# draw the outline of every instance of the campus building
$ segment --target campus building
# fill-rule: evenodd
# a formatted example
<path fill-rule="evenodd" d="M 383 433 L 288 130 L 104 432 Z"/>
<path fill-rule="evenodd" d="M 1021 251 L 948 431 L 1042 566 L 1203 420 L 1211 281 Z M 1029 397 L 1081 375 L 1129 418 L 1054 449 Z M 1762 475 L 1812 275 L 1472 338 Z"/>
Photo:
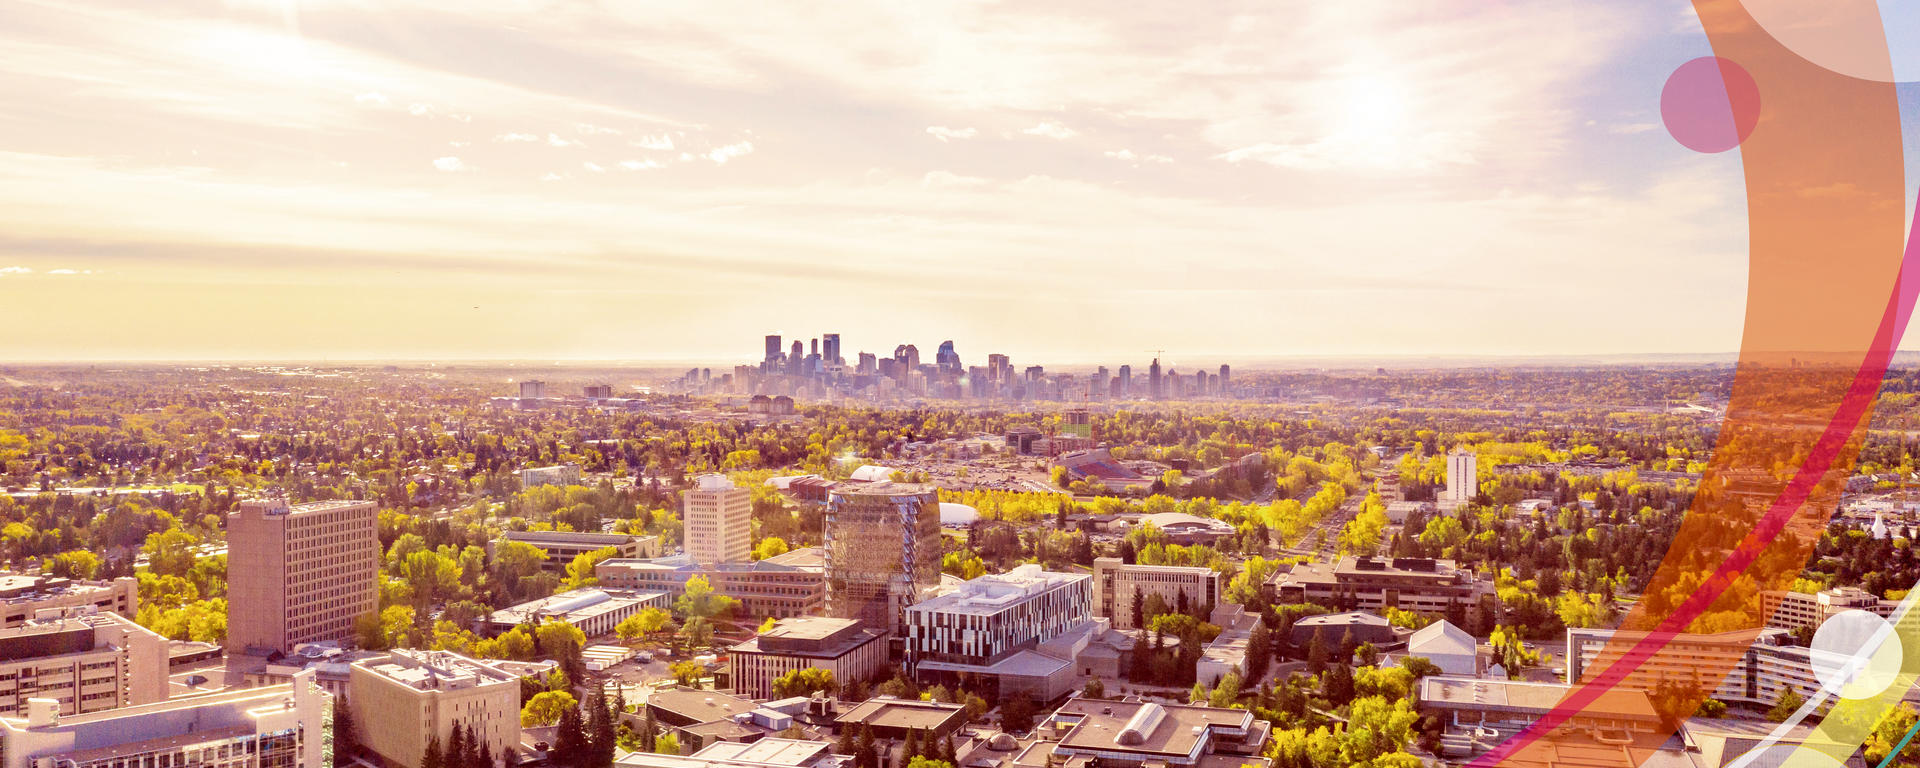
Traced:
<path fill-rule="evenodd" d="M 1114 629 L 1136 629 L 1132 619 L 1132 608 L 1136 597 L 1144 605 L 1150 596 L 1158 595 L 1167 607 L 1174 608 L 1182 604 L 1182 595 L 1192 610 L 1201 610 L 1205 606 L 1217 604 L 1219 596 L 1219 575 L 1212 568 L 1127 564 L 1118 558 L 1103 557 L 1095 559 L 1093 567 L 1094 591 L 1094 615 L 1111 618 Z"/>
<path fill-rule="evenodd" d="M 740 600 L 742 613 L 749 616 L 782 618 L 820 614 L 826 604 L 826 579 L 818 548 L 805 548 L 764 560 L 714 565 L 702 564 L 685 555 L 651 559 L 611 559 L 602 561 L 594 570 L 602 587 L 664 592 L 674 601 L 683 593 L 687 582 L 696 577 L 705 578 L 716 593 Z"/>
<path fill-rule="evenodd" d="M 50 576 L 0 573 L 0 627 L 14 627 L 23 624 L 43 611 L 79 608 L 91 608 L 99 612 L 112 612 L 128 618 L 135 618 L 138 611 L 138 580 L 132 577 L 123 577 L 108 581 L 89 581 Z"/>
<path fill-rule="evenodd" d="M 1744 703 L 1770 708 L 1789 690 L 1810 701 L 1821 685 L 1812 666 L 1810 648 L 1794 645 L 1790 632 L 1775 628 L 1704 634 L 1677 634 L 1615 684 L 1618 688 L 1654 692 L 1662 683 L 1693 688 L 1725 703 Z M 1568 680 L 1592 680 L 1648 634 L 1640 631 L 1577 628 L 1567 630 Z M 1832 703 L 1831 698 L 1818 709 L 1823 713 Z"/>
<path fill-rule="evenodd" d="M 1025 564 L 1001 575 L 987 575 L 962 583 L 958 588 L 909 607 L 905 619 L 905 652 L 907 663 L 924 682 L 944 682 L 969 677 L 985 680 L 1002 696 L 1022 695 L 1048 702 L 1067 693 L 1079 677 L 1074 664 L 1086 647 L 1106 629 L 1106 623 L 1091 620 L 1092 580 L 1090 575 L 1046 572 L 1036 564 Z"/>
<path fill-rule="evenodd" d="M 852 620 L 818 617 L 798 617 L 779 620 L 773 628 L 732 647 L 729 651 L 731 678 L 736 694 L 759 699 L 773 698 L 773 681 L 795 670 L 813 668 L 828 669 L 837 685 L 872 678 L 885 668 L 888 653 L 883 633 Z"/>
<path fill-rule="evenodd" d="M 243 500 L 238 510 L 228 515 L 228 630 L 226 647 L 233 651 L 259 650 L 284 652 L 301 643 L 354 638 L 354 620 L 378 609 L 377 576 L 381 557 L 375 504 L 370 501 L 323 501 L 290 506 L 284 499 Z"/>
<path fill-rule="evenodd" d="M 71 715 L 160 702 L 168 698 L 169 646 L 167 639 L 116 613 L 93 613 L 90 607 L 48 612 L 48 616 L 0 631 L 0 717 L 26 715 L 30 699 L 56 700 L 60 714 Z"/>
<path fill-rule="evenodd" d="M 1477 458 L 1474 453 L 1463 450 L 1457 450 L 1447 455 L 1447 485 L 1442 494 L 1441 500 L 1450 507 L 1469 503 L 1478 492 L 1477 477 Z"/>
<path fill-rule="evenodd" d="M 839 768 L 852 762 L 845 756 L 836 756 L 830 752 L 831 743 L 823 741 L 766 738 L 751 743 L 715 742 L 687 756 L 669 755 L 642 751 L 627 753 L 615 761 L 616 768 Z"/>
<path fill-rule="evenodd" d="M 0 717 L 0 768 L 122 768 L 172 766 L 217 766 L 221 768 L 324 768 L 332 765 L 332 697 L 311 682 L 312 672 L 302 672 L 291 684 L 259 688 L 243 688 L 152 704 L 64 716 L 53 699 L 32 699 L 24 717 Z"/>
<path fill-rule="evenodd" d="M 1346 556 L 1335 563 L 1313 562 L 1296 564 L 1290 571 L 1276 575 L 1270 583 L 1278 603 L 1313 603 L 1342 610 L 1384 611 L 1388 607 L 1437 615 L 1445 614 L 1456 607 L 1467 615 L 1479 610 L 1482 598 L 1493 594 L 1493 583 L 1476 579 L 1472 571 L 1458 567 L 1453 560 L 1417 558 L 1386 558 Z"/>
<path fill-rule="evenodd" d="M 713 565 L 751 561 L 753 544 L 751 534 L 752 510 L 750 490 L 736 485 L 724 475 L 706 474 L 696 478 L 694 487 L 682 492 L 682 516 L 686 554 L 698 563 Z"/>
<path fill-rule="evenodd" d="M 1417 682 L 1417 709 L 1421 714 L 1436 716 L 1444 727 L 1437 755 L 1451 762 L 1471 759 L 1510 739 L 1560 707 L 1570 689 L 1564 684 L 1475 679 L 1471 677 L 1429 676 Z M 1686 739 L 1670 739 L 1660 725 L 1660 718 L 1647 693 L 1639 690 L 1617 687 L 1595 693 L 1585 705 L 1574 709 L 1550 734 L 1545 734 L 1539 748 L 1572 763 L 1613 761 L 1623 765 L 1699 765 L 1687 753 L 1691 745 Z M 1526 755 L 1516 758 L 1526 765 L 1537 764 Z"/>
<path fill-rule="evenodd" d="M 358 661 L 350 667 L 351 709 L 360 744 L 396 765 L 420 766 L 429 740 L 437 738 L 443 746 L 449 741 L 454 728 L 471 729 L 497 759 L 509 755 L 520 736 L 520 676 L 486 663 L 450 652 L 401 649 L 381 658 Z"/>
<path fill-rule="evenodd" d="M 1789 630 L 1818 626 L 1832 616 L 1850 610 L 1860 610 L 1885 618 L 1893 617 L 1901 601 L 1883 599 L 1857 587 L 1835 587 L 1813 594 L 1788 591 L 1766 591 L 1761 594 L 1762 605 L 1768 616 L 1767 626 Z"/>
<path fill-rule="evenodd" d="M 1262 755 L 1271 736 L 1271 725 L 1246 710 L 1147 702 L 1073 698 L 1049 716 L 1036 731 L 1042 739 L 1031 748 L 1042 750 L 1045 765 L 1096 765 L 1118 768 L 1267 768 L 1272 762 Z"/>
<path fill-rule="evenodd" d="M 628 589 L 584 587 L 559 593 L 493 612 L 489 619 L 492 629 L 497 632 L 507 631 L 518 625 L 539 624 L 549 620 L 562 621 L 575 626 L 588 638 L 611 634 L 621 621 L 648 608 L 670 609 L 673 600 L 667 592 Z"/>
<path fill-rule="evenodd" d="M 837 617 L 858 619 L 899 634 L 907 608 L 940 583 L 941 540 L 938 495 L 932 486 L 881 481 L 863 484 L 844 484 L 831 493 L 825 516 L 828 612 Z"/>
<path fill-rule="evenodd" d="M 660 537 L 610 533 L 555 531 L 507 531 L 489 543 L 489 556 L 493 556 L 501 543 L 509 541 L 527 544 L 543 550 L 547 555 L 543 568 L 550 571 L 561 572 L 579 555 L 612 548 L 618 558 L 651 558 L 660 556 Z"/>

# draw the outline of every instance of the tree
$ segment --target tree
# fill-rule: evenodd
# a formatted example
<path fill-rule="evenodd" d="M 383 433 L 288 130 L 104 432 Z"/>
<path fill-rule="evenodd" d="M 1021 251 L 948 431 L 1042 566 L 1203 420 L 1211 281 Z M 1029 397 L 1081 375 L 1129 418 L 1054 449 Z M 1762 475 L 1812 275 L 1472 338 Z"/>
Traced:
<path fill-rule="evenodd" d="M 816 692 L 823 692 L 831 695 L 837 688 L 833 673 L 830 669 L 815 667 L 808 667 L 791 671 L 775 679 L 772 684 L 772 692 L 775 698 L 787 698 L 811 695 Z"/>
<path fill-rule="evenodd" d="M 657 736 L 652 751 L 661 754 L 678 755 L 682 753 L 676 734 L 668 733 Z"/>
<path fill-rule="evenodd" d="M 619 552 L 614 546 L 576 555 L 566 567 L 566 589 L 574 589 L 597 584 L 596 567 L 602 561 L 616 556 Z"/>
<path fill-rule="evenodd" d="M 1265 619 L 1263 616 L 1255 625 L 1249 636 L 1246 657 L 1246 662 L 1248 669 L 1248 680 L 1257 683 L 1265 678 L 1272 655 L 1271 633 L 1267 627 Z"/>
<path fill-rule="evenodd" d="M 648 607 L 622 620 L 615 628 L 616 634 L 624 641 L 630 643 L 644 636 L 648 636 L 661 631 L 671 622 L 671 616 L 666 610 L 655 607 Z"/>
<path fill-rule="evenodd" d="M 609 707 L 603 686 L 597 683 L 593 687 L 593 694 L 589 700 L 586 721 L 586 731 L 588 743 L 589 766 L 611 766 L 615 755 L 617 737 L 613 714 Z"/>
<path fill-rule="evenodd" d="M 457 723 L 450 729 L 449 737 L 444 752 L 444 764 L 451 768 L 466 768 L 467 747 L 466 734 Z"/>
<path fill-rule="evenodd" d="M 1352 669 L 1345 664 L 1332 664 L 1322 676 L 1322 694 L 1334 706 L 1338 707 L 1352 701 L 1354 693 L 1354 674 Z"/>
<path fill-rule="evenodd" d="M 1805 704 L 1805 699 L 1792 689 L 1788 689 L 1783 691 L 1773 708 L 1768 711 L 1766 716 L 1773 722 L 1784 722 Z"/>
<path fill-rule="evenodd" d="M 914 756 L 908 764 L 906 768 L 954 768 L 953 763 L 943 760 L 931 759 L 924 756 Z"/>
<path fill-rule="evenodd" d="M 1144 600 L 1143 593 L 1136 589 L 1133 594 L 1131 606 L 1131 618 L 1132 626 L 1136 628 L 1141 628 L 1146 626 L 1144 610 Z"/>
<path fill-rule="evenodd" d="M 1003 731 L 1010 733 L 1024 733 L 1032 728 L 1035 715 L 1035 708 L 1031 700 L 1024 696 L 1017 695 L 1012 697 L 1001 706 L 1000 724 Z"/>
<path fill-rule="evenodd" d="M 47 574 L 58 577 L 83 580 L 93 579 L 99 571 L 101 563 L 100 558 L 94 552 L 87 550 L 73 550 L 56 554 L 42 561 L 42 571 Z"/>
<path fill-rule="evenodd" d="M 564 712 L 577 708 L 577 702 L 572 694 L 564 691 L 545 691 L 535 695 L 523 708 L 521 715 L 522 727 L 538 727 L 552 725 L 558 722 Z"/>
<path fill-rule="evenodd" d="M 703 667 L 691 661 L 682 661 L 674 664 L 670 667 L 670 671 L 677 683 L 684 686 L 697 687 L 699 682 L 705 671 Z"/>
<path fill-rule="evenodd" d="M 694 649 L 707 647 L 711 644 L 713 635 L 713 626 L 710 620 L 703 616 L 696 616 L 690 618 L 682 628 L 680 633 L 690 649 Z"/>
<path fill-rule="evenodd" d="M 1326 669 L 1330 654 L 1321 628 L 1315 627 L 1309 643 L 1307 655 L 1308 673 L 1318 675 Z"/>
<path fill-rule="evenodd" d="M 739 600 L 716 593 L 705 576 L 694 576 L 685 583 L 682 596 L 675 603 L 675 610 L 688 618 L 723 616 L 729 614 L 740 605 Z"/>
<path fill-rule="evenodd" d="M 1091 699 L 1102 699 L 1106 698 L 1106 694 L 1104 683 L 1098 678 L 1093 678 L 1088 680 L 1083 690 L 1083 697 Z"/>
<path fill-rule="evenodd" d="M 1407 670 L 1417 680 L 1429 676 L 1442 674 L 1443 670 L 1426 657 L 1410 656 L 1402 659 L 1399 663 L 1400 667 Z"/>
<path fill-rule="evenodd" d="M 359 752 L 358 737 L 349 708 L 343 707 L 336 707 L 334 711 L 333 727 L 334 745 L 334 750 L 337 755 L 348 757 L 354 756 Z"/>
<path fill-rule="evenodd" d="M 542 654 L 558 660 L 563 660 L 576 656 L 585 643 L 585 636 L 583 632 L 569 623 L 556 619 L 550 619 L 535 629 L 535 636 L 539 650 Z"/>
<path fill-rule="evenodd" d="M 763 560 L 784 554 L 790 551 L 788 543 L 780 537 L 767 537 L 760 540 L 752 552 L 752 559 L 757 560 Z"/>
<path fill-rule="evenodd" d="M 591 756 L 591 747 L 583 718 L 579 708 L 575 707 L 563 712 L 557 727 L 553 744 L 552 757 L 556 765 L 577 768 L 584 768 Z"/>
<path fill-rule="evenodd" d="M 424 752 L 420 768 L 449 768 L 444 756 L 442 743 L 437 735 L 429 735 Z"/>
<path fill-rule="evenodd" d="M 1881 765 L 1893 749 L 1920 720 L 1920 715 L 1909 705 L 1902 703 L 1886 713 L 1876 725 L 1864 745 L 1864 755 L 1868 765 Z M 1914 739 L 1902 749 L 1898 764 L 1905 765 L 1920 764 L 1920 739 Z"/>

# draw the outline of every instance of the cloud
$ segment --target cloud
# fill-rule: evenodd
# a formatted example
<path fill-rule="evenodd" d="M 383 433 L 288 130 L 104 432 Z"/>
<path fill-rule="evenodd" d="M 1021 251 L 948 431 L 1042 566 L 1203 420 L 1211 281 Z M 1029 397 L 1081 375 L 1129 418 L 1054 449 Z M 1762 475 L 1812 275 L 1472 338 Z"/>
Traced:
<path fill-rule="evenodd" d="M 357 94 L 354 98 L 354 102 L 359 105 L 378 106 L 387 106 L 389 102 L 388 98 L 383 94 L 379 92 L 366 92 Z"/>
<path fill-rule="evenodd" d="M 537 142 L 541 140 L 539 136 L 525 133 L 514 133 L 510 132 L 496 136 L 494 141 L 506 143 L 516 143 Z"/>
<path fill-rule="evenodd" d="M 433 166 L 438 170 L 444 172 L 460 172 L 468 169 L 460 158 L 453 156 L 444 156 L 433 161 Z"/>
<path fill-rule="evenodd" d="M 541 181 L 546 182 L 558 181 L 567 178 L 565 175 L 554 172 L 548 172 L 541 177 Z"/>
<path fill-rule="evenodd" d="M 1044 121 L 1032 127 L 1022 130 L 1022 134 L 1044 137 L 1059 140 L 1070 138 L 1077 135 L 1076 131 L 1058 122 L 1052 121 Z"/>
<path fill-rule="evenodd" d="M 661 164 L 651 159 L 644 160 L 626 160 L 618 163 L 619 167 L 625 170 L 633 171 L 655 169 L 662 168 Z"/>
<path fill-rule="evenodd" d="M 646 135 L 630 143 L 634 146 L 648 150 L 667 151 L 675 149 L 671 136 L 664 134 L 658 135 Z"/>
<path fill-rule="evenodd" d="M 455 113 L 450 113 L 448 117 L 456 122 L 469 123 L 473 120 L 471 115 Z"/>
<path fill-rule="evenodd" d="M 463 148 L 471 145 L 472 142 L 455 140 L 449 142 L 449 145 L 455 148 Z"/>
<path fill-rule="evenodd" d="M 1638 134 L 1656 130 L 1662 127 L 1660 123 L 1642 122 L 1640 123 L 1617 124 L 1609 126 L 1609 132 L 1616 134 Z"/>
<path fill-rule="evenodd" d="M 1104 152 L 1106 157 L 1137 164 L 1141 162 L 1162 163 L 1171 163 L 1173 158 L 1163 155 L 1151 154 L 1139 155 L 1126 148 L 1118 150 Z"/>
<path fill-rule="evenodd" d="M 984 178 L 960 175 L 944 170 L 937 170 L 926 173 L 921 180 L 921 186 L 928 189 L 977 187 L 987 184 L 988 180 Z"/>
<path fill-rule="evenodd" d="M 32 268 L 21 266 L 10 266 L 6 267 L 0 267 L 0 275 L 21 274 L 30 274 L 34 271 Z"/>
<path fill-rule="evenodd" d="M 576 130 L 583 134 L 594 135 L 618 135 L 623 132 L 618 129 L 596 125 L 588 123 L 581 123 L 576 125 Z"/>
<path fill-rule="evenodd" d="M 590 161 L 588 162 L 583 162 L 582 167 L 589 172 L 598 173 L 604 173 L 606 169 L 600 165 Z"/>
<path fill-rule="evenodd" d="M 549 146 L 558 147 L 581 146 L 580 141 L 564 138 L 555 133 L 548 133 L 546 140 Z"/>
<path fill-rule="evenodd" d="M 978 134 L 978 130 L 972 127 L 960 128 L 953 128 L 942 126 L 930 126 L 925 129 L 927 133 L 943 142 L 956 139 L 961 140 L 973 138 Z"/>
<path fill-rule="evenodd" d="M 717 164 L 724 164 L 733 158 L 749 154 L 755 149 L 751 142 L 743 141 L 715 148 L 708 153 L 708 158 Z"/>
<path fill-rule="evenodd" d="M 408 108 L 409 114 L 418 117 L 422 117 L 430 115 L 433 111 L 433 107 L 429 104 L 425 103 L 411 103 Z"/>

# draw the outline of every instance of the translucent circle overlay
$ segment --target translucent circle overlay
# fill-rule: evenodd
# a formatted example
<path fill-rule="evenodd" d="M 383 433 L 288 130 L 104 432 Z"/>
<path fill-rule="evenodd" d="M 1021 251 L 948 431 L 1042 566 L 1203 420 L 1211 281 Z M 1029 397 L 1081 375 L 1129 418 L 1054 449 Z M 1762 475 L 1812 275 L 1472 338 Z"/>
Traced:
<path fill-rule="evenodd" d="M 1893 683 L 1900 671 L 1903 659 L 1902 642 L 1886 620 L 1874 614 L 1856 609 L 1838 613 L 1824 621 L 1816 630 L 1811 644 L 1810 663 L 1823 688 L 1844 698 L 1859 699 L 1878 695 Z"/>
<path fill-rule="evenodd" d="M 1909 0 L 1878 0 L 1878 4 L 1850 2 L 1810 2 L 1806 0 L 1743 0 L 1742 7 L 1772 38 L 1801 58 L 1838 74 L 1878 82 L 1920 82 L 1920 4 Z"/>
<path fill-rule="evenodd" d="M 1661 93 L 1660 106 L 1663 123 L 1675 140 L 1692 150 L 1704 153 L 1720 153 L 1738 146 L 1749 137 L 1757 124 L 1760 111 L 1760 97 L 1757 84 L 1745 69 L 1731 60 L 1709 56 L 1692 59 L 1678 67 L 1668 78 Z"/>

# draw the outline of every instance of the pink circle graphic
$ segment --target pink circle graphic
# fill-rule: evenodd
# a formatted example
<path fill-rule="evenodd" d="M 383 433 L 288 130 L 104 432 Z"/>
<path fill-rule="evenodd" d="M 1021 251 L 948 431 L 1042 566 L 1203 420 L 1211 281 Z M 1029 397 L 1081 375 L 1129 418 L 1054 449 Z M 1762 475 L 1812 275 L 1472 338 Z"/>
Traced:
<path fill-rule="evenodd" d="M 1661 95 L 1661 115 L 1669 134 L 1682 145 L 1701 153 L 1718 153 L 1737 147 L 1749 137 L 1758 121 L 1760 106 L 1759 92 L 1755 81 L 1743 67 L 1727 59 L 1708 56 L 1691 60 L 1678 67 L 1667 79 Z"/>

